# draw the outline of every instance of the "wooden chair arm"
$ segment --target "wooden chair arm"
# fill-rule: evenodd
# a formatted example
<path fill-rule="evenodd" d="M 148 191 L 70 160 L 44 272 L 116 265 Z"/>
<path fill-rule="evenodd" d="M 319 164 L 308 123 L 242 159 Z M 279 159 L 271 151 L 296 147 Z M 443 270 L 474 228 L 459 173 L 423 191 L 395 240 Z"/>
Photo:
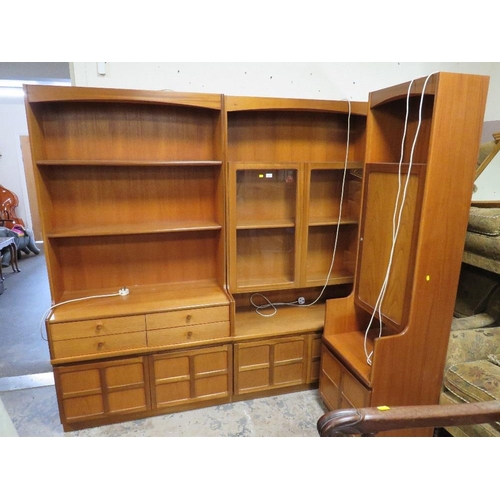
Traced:
<path fill-rule="evenodd" d="M 475 181 L 479 177 L 484 170 L 489 164 L 500 150 L 500 132 L 493 133 L 494 140 L 494 144 L 492 149 L 485 159 L 483 160 L 481 164 L 477 167 L 475 175 Z"/>
<path fill-rule="evenodd" d="M 479 424 L 500 421 L 500 401 L 488 401 L 490 402 L 441 405 L 388 407 L 333 410 L 323 415 L 317 422 L 317 429 L 321 437 L 343 437 L 359 435 L 364 436 L 374 436 L 380 432 L 411 428 L 442 427 Z"/>

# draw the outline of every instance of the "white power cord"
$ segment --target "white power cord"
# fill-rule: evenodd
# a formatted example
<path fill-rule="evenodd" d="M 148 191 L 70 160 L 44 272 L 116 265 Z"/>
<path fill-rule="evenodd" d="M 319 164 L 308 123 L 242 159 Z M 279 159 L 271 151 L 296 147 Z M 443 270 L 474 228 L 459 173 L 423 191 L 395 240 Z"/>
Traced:
<path fill-rule="evenodd" d="M 42 339 L 46 341 L 49 339 L 45 338 L 43 334 L 43 327 L 49 315 L 55 308 L 65 304 L 87 300 L 99 298 L 111 297 L 118 296 L 125 296 L 129 294 L 129 289 L 124 287 L 120 289 L 117 293 L 106 294 L 89 296 L 73 299 L 67 300 L 53 305 L 45 311 L 40 321 L 40 334 Z"/>

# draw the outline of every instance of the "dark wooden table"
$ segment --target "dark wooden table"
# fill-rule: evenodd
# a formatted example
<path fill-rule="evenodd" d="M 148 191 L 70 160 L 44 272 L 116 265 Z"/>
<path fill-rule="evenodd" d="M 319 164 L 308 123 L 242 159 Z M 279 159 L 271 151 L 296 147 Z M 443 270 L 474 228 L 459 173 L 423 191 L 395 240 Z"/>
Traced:
<path fill-rule="evenodd" d="M 10 253 L 11 258 L 10 262 L 13 272 L 21 272 L 18 266 L 17 253 L 17 249 L 14 237 L 0 237 L 0 255 L 2 255 L 8 250 Z M 2 281 L 4 280 L 2 267 L 0 263 L 0 280 Z"/>

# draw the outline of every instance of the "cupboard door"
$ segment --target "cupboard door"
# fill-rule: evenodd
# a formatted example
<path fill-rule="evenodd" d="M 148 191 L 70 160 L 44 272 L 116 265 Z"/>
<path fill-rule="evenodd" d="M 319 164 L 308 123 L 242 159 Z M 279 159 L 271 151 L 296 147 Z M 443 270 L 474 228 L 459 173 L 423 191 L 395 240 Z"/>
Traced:
<path fill-rule="evenodd" d="M 62 424 L 66 424 L 106 417 L 111 415 L 144 411 L 151 408 L 149 395 L 147 361 L 145 357 L 135 357 L 126 359 L 68 366 L 54 368 L 55 378 Z"/>
<path fill-rule="evenodd" d="M 319 391 L 322 398 L 330 410 L 340 408 L 340 393 L 342 370 L 341 365 L 331 353 L 323 346 L 322 349 L 321 366 L 319 384 Z"/>
<path fill-rule="evenodd" d="M 332 285 L 352 282 L 354 273 L 354 261 L 357 251 L 357 239 L 361 185 L 360 179 L 352 173 L 359 170 L 360 164 L 351 164 L 344 172 L 344 164 L 338 163 L 306 164 L 305 200 L 306 208 L 305 262 L 303 284 L 307 286 L 323 285 L 328 277 L 328 284 Z"/>
<path fill-rule="evenodd" d="M 231 380 L 232 376 L 231 365 L 232 361 L 230 346 L 221 346 L 211 348 L 187 350 L 182 352 L 153 355 L 153 362 L 152 376 L 153 404 L 154 408 L 172 407 L 195 402 L 206 401 L 212 401 L 216 404 L 229 400 L 232 386 Z"/>
<path fill-rule="evenodd" d="M 360 248 L 358 258 L 359 278 L 355 286 L 357 303 L 371 313 L 377 309 L 377 304 L 386 275 L 388 263 L 391 262 L 391 269 L 382 306 L 382 319 L 398 331 L 402 330 L 407 323 L 412 297 L 416 252 L 419 235 L 423 192 L 425 177 L 423 165 L 413 165 L 411 173 L 408 166 L 402 167 L 403 179 L 409 176 L 406 188 L 406 197 L 404 206 L 395 211 L 394 207 L 399 195 L 401 180 L 396 166 L 392 164 L 367 164 L 366 171 L 364 214 L 376 214 L 367 220 L 365 215 L 360 234 Z M 399 232 L 393 249 L 393 220 L 394 214 L 398 215 Z"/>
<path fill-rule="evenodd" d="M 301 175 L 298 164 L 230 163 L 230 221 L 231 226 L 230 263 L 232 286 L 237 291 L 255 290 L 268 286 L 286 288 L 296 283 L 298 277 L 296 270 L 299 255 L 300 229 L 299 214 Z"/>
<path fill-rule="evenodd" d="M 307 353 L 307 340 L 305 336 L 279 339 L 240 343 L 235 345 L 235 394 L 239 395 L 256 392 L 260 392 L 276 388 L 300 385 L 307 383 L 307 370 L 308 366 Z"/>
<path fill-rule="evenodd" d="M 310 348 L 310 363 L 308 379 L 308 383 L 314 383 L 319 381 L 320 373 L 321 351 L 322 334 L 312 334 L 309 336 Z"/>
<path fill-rule="evenodd" d="M 320 394 L 327 407 L 331 410 L 342 408 L 362 408 L 370 405 L 371 395 L 371 390 L 360 383 L 338 359 L 324 346 L 322 346 L 321 367 L 319 387 Z"/>

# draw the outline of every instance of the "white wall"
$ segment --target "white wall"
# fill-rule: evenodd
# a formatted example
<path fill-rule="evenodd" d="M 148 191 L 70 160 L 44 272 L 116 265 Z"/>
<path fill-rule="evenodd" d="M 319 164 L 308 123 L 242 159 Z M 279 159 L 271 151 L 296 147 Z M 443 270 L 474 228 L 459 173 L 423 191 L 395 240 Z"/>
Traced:
<path fill-rule="evenodd" d="M 128 63 L 106 63 L 106 76 L 98 75 L 96 62 L 72 62 L 72 80 L 75 85 L 114 88 L 129 88 L 197 92 L 220 93 L 230 95 L 241 95 L 322 99 L 336 99 L 367 100 L 370 91 L 400 83 L 438 71 L 445 71 L 480 74 L 494 76 L 491 87 L 499 90 L 489 96 L 485 120 L 500 119 L 500 67 L 500 63 L 468 63 L 462 62 L 444 63 L 399 63 L 395 62 L 379 63 L 348 63 L 320 62 L 290 63 L 268 62 L 263 63 L 249 62 L 156 63 L 150 62 Z"/>
<path fill-rule="evenodd" d="M 485 121 L 500 121 L 500 63 L 456 62 L 431 63 L 413 62 L 408 63 L 386 62 L 381 63 L 317 62 L 233 62 L 198 62 L 170 62 L 106 63 L 106 76 L 98 75 L 96 62 L 75 62 L 70 64 L 73 85 L 85 86 L 147 89 L 173 91 L 220 93 L 231 95 L 243 95 L 321 99 L 336 99 L 367 100 L 370 91 L 400 83 L 438 71 L 446 71 L 489 75 L 491 79 L 485 117 Z M 17 213 L 30 226 L 31 222 L 25 176 L 21 153 L 19 137 L 28 134 L 23 100 L 19 98 L 0 101 L 0 184 L 16 193 L 20 201 Z M 500 199 L 500 156 L 496 157 L 477 181 L 474 199 Z"/>

